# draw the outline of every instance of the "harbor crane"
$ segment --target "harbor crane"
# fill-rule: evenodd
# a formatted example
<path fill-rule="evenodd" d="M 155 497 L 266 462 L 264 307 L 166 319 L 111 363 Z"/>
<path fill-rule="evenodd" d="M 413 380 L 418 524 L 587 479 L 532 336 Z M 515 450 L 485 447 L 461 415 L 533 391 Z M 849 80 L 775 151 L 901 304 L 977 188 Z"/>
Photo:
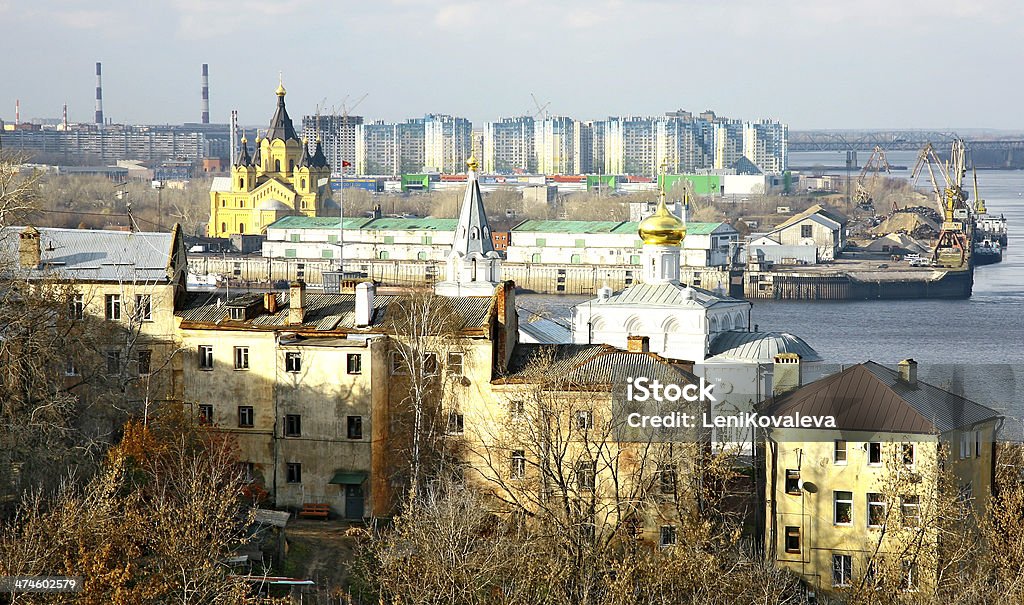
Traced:
<path fill-rule="evenodd" d="M 935 266 L 951 269 L 966 270 L 970 267 L 971 243 L 973 236 L 972 206 L 967 202 L 968 196 L 963 186 L 966 173 L 966 147 L 962 139 L 957 138 L 952 142 L 949 160 L 942 162 L 930 143 L 925 146 L 920 153 L 912 175 L 912 181 L 916 184 L 918 178 L 926 167 L 943 219 L 941 230 L 934 250 L 932 259 Z M 942 178 L 941 189 L 935 175 L 937 170 Z"/>
<path fill-rule="evenodd" d="M 854 200 L 860 209 L 868 211 L 874 211 L 874 201 L 872 196 L 879 172 L 884 172 L 891 175 L 891 166 L 887 160 L 885 151 L 881 146 L 876 146 L 868 160 L 864 165 L 858 178 Z M 867 173 L 871 173 L 869 178 Z"/>

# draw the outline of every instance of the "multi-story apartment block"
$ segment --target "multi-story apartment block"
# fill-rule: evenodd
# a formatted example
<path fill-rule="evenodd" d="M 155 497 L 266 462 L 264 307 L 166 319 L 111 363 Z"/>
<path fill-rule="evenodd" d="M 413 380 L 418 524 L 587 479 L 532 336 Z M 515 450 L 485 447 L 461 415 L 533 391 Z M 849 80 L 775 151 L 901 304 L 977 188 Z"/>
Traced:
<path fill-rule="evenodd" d="M 788 165 L 788 126 L 782 123 L 768 120 L 762 120 L 754 122 L 744 122 L 743 127 L 743 155 L 761 170 L 764 174 L 775 175 L 783 173 Z"/>
<path fill-rule="evenodd" d="M 667 173 L 690 173 L 711 168 L 713 164 L 713 140 L 710 134 L 710 124 L 701 120 L 673 115 L 658 120 L 656 136 L 657 146 L 657 165 L 666 167 Z"/>
<path fill-rule="evenodd" d="M 506 174 L 521 172 L 532 173 L 536 171 L 534 120 L 531 116 L 501 118 L 497 121 L 485 123 L 483 134 L 483 172 Z"/>
<path fill-rule="evenodd" d="M 776 416 L 834 416 L 836 427 L 823 429 L 803 428 L 772 429 L 766 438 L 766 550 L 775 562 L 800 576 L 814 590 L 826 591 L 884 583 L 909 591 L 926 591 L 949 561 L 941 560 L 941 523 L 952 522 L 965 527 L 986 510 L 993 488 L 996 431 L 1001 419 L 998 412 L 917 379 L 917 362 L 906 359 L 894 370 L 873 362 L 862 363 L 792 391 L 776 378 L 777 397 L 766 413 Z M 800 359 L 793 355 L 774 371 L 789 367 L 789 388 L 799 384 Z"/>
<path fill-rule="evenodd" d="M 574 157 L 573 170 L 573 174 L 589 174 L 595 172 L 595 168 L 594 122 L 577 120 L 574 125 L 573 140 Z M 603 158 L 603 154 L 596 154 Z"/>
<path fill-rule="evenodd" d="M 732 169 L 743 156 L 743 124 L 741 120 L 716 119 L 713 123 L 714 149 L 714 161 L 713 168 L 717 170 Z"/>
<path fill-rule="evenodd" d="M 627 116 L 623 117 L 610 117 L 605 123 L 605 174 L 626 174 L 652 176 L 657 174 L 657 119 L 650 117 Z"/>
<path fill-rule="evenodd" d="M 423 143 L 424 147 L 424 165 L 431 170 L 446 173 L 457 173 L 463 171 L 466 162 L 472 152 L 472 125 L 470 121 L 464 118 L 441 114 L 428 114 L 424 119 Z"/>
<path fill-rule="evenodd" d="M 537 170 L 543 174 L 571 174 L 577 166 L 575 145 L 576 141 L 575 132 L 576 121 L 571 118 L 562 116 L 551 116 L 536 122 L 534 144 L 536 152 L 536 162 Z"/>
<path fill-rule="evenodd" d="M 396 124 L 385 124 L 382 120 L 367 124 L 356 125 L 355 173 L 362 175 L 389 175 L 398 174 L 398 147 L 396 139 Z"/>
<path fill-rule="evenodd" d="M 363 116 L 345 115 L 308 115 L 303 117 L 302 122 L 303 138 L 311 142 L 320 141 L 328 163 L 333 169 L 334 173 L 349 175 L 356 174 L 357 136 L 357 127 L 363 123 Z"/>

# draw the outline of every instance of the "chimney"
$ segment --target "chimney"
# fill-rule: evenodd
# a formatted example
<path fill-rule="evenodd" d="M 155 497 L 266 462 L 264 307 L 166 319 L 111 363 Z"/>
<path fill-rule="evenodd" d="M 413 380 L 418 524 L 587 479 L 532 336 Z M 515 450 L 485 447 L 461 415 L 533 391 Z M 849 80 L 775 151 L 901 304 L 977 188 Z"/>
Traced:
<path fill-rule="evenodd" d="M 304 319 L 304 307 L 305 291 L 306 285 L 301 279 L 291 283 L 289 290 L 289 301 L 288 324 L 293 325 L 302 324 Z"/>
<path fill-rule="evenodd" d="M 266 312 L 272 314 L 277 313 L 278 310 L 277 305 L 277 300 L 276 293 L 272 292 L 264 293 L 264 308 Z"/>
<path fill-rule="evenodd" d="M 802 383 L 802 368 L 801 359 L 799 355 L 795 353 L 780 353 L 775 355 L 773 362 L 773 376 L 772 383 L 773 396 L 779 396 L 794 390 L 800 387 Z"/>
<path fill-rule="evenodd" d="M 369 327 L 372 323 L 375 306 L 375 285 L 371 282 L 361 282 L 356 285 L 355 290 L 355 323 L 356 327 Z"/>
<path fill-rule="evenodd" d="M 101 70 L 101 62 L 96 62 L 96 86 L 95 109 L 95 123 L 102 127 L 104 124 L 104 120 L 102 104 L 102 93 Z"/>
<path fill-rule="evenodd" d="M 917 387 L 918 364 L 914 359 L 910 358 L 898 362 L 899 380 L 909 386 L 913 387 Z"/>
<path fill-rule="evenodd" d="M 19 235 L 19 264 L 22 269 L 34 269 L 38 267 L 41 261 L 41 251 L 40 232 L 34 227 L 28 225 Z"/>
<path fill-rule="evenodd" d="M 598 300 L 602 302 L 609 300 L 613 293 L 613 289 L 606 284 L 598 289 Z"/>
<path fill-rule="evenodd" d="M 650 351 L 649 340 L 649 336 L 632 335 L 627 336 L 627 350 L 630 352 L 641 352 L 646 353 Z"/>
<path fill-rule="evenodd" d="M 201 93 L 202 97 L 201 116 L 201 124 L 209 124 L 209 92 L 208 69 L 208 64 L 203 63 L 202 66 L 202 86 Z"/>

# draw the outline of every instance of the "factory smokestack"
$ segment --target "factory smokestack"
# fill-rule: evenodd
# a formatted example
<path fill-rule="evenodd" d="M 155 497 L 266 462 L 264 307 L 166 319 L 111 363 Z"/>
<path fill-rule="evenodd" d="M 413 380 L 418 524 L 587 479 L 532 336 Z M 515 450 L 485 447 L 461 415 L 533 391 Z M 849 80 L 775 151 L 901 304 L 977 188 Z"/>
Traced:
<path fill-rule="evenodd" d="M 96 85 L 95 108 L 95 124 L 103 127 L 104 121 L 102 102 L 102 92 L 101 69 L 101 62 L 96 62 Z"/>
<path fill-rule="evenodd" d="M 16 128 L 20 123 L 20 99 L 16 99 L 15 124 Z"/>
<path fill-rule="evenodd" d="M 209 89 L 208 68 L 208 64 L 202 64 L 202 105 L 201 124 L 209 124 Z"/>

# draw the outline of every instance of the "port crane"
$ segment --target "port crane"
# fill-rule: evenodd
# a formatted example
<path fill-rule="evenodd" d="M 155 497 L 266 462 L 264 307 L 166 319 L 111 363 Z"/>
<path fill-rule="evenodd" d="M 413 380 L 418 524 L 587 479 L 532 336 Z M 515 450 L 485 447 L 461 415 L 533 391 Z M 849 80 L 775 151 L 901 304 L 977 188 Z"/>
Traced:
<path fill-rule="evenodd" d="M 885 151 L 881 146 L 876 146 L 868 160 L 864 165 L 858 178 L 854 200 L 860 209 L 870 211 L 874 210 L 874 201 L 870 192 L 874 190 L 878 174 L 883 171 L 887 174 L 891 174 L 891 166 L 887 160 Z M 870 179 L 867 178 L 870 171 Z"/>
<path fill-rule="evenodd" d="M 915 184 L 926 166 L 943 219 L 941 230 L 934 250 L 932 259 L 935 266 L 944 268 L 965 270 L 970 267 L 970 260 L 973 225 L 971 205 L 967 202 L 968 196 L 963 186 L 966 173 L 966 147 L 962 139 L 958 138 L 952 142 L 949 160 L 942 163 L 930 142 L 924 147 L 919 155 L 912 174 L 912 180 Z M 941 189 L 936 175 L 936 170 L 942 178 Z"/>

